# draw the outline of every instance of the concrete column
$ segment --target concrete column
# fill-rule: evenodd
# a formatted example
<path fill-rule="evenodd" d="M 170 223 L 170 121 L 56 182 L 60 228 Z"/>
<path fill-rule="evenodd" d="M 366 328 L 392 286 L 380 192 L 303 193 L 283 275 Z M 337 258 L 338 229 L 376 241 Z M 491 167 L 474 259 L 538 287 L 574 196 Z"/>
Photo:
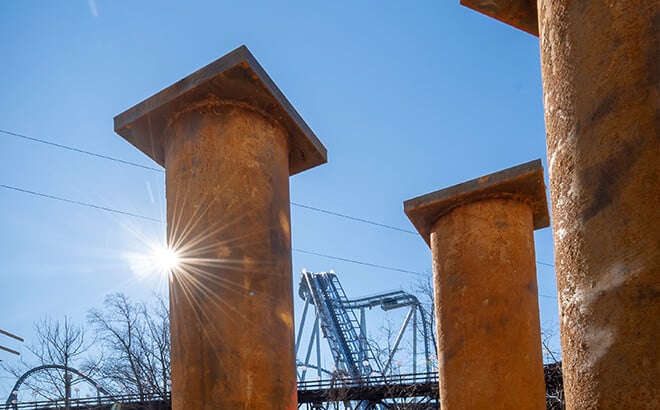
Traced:
<path fill-rule="evenodd" d="M 636 408 L 660 408 L 660 394 L 657 381 L 660 376 L 660 360 L 657 345 L 660 334 L 660 251 L 660 228 L 658 208 L 660 197 L 658 162 L 660 155 L 660 2 L 646 0 L 608 1 L 538 0 L 538 7 L 524 0 L 516 0 L 517 8 L 525 10 L 524 16 L 538 16 L 550 182 L 559 302 L 565 395 L 567 409 Z M 473 8 L 520 28 L 512 18 L 509 0 L 463 0 Z"/>
<path fill-rule="evenodd" d="M 660 361 L 658 343 L 660 336 L 660 180 L 658 161 L 660 157 L 660 2 L 644 0 L 575 3 L 563 0 L 541 0 L 539 4 L 540 37 L 552 209 L 559 300 L 565 395 L 568 409 L 660 409 Z"/>
<path fill-rule="evenodd" d="M 538 303 L 533 230 L 549 225 L 541 162 L 537 160 L 410 200 L 404 203 L 405 212 L 432 249 L 437 331 L 441 407 L 446 410 L 459 409 L 545 409 L 545 394 Z"/>
<path fill-rule="evenodd" d="M 246 48 L 242 47 L 114 118 L 116 131 L 166 168 L 168 242 L 178 253 L 183 263 L 172 273 L 170 282 L 172 386 L 172 409 L 218 409 L 297 408 L 290 234 L 289 175 L 326 162 L 325 149 Z"/>

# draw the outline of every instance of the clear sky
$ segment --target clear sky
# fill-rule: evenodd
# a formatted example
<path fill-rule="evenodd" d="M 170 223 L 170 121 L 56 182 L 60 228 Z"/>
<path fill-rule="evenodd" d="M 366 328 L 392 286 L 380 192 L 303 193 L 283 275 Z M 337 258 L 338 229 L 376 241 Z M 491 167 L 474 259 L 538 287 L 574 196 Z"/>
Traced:
<path fill-rule="evenodd" d="M 538 39 L 458 5 L 458 1 L 273 2 L 52 0 L 0 2 L 0 129 L 155 167 L 159 167 L 113 132 L 113 116 L 245 43 L 328 150 L 328 163 L 291 178 L 291 201 L 411 230 L 401 204 L 404 200 L 537 158 L 546 159 Z M 148 299 L 153 292 L 165 292 L 164 282 L 155 275 L 136 275 L 130 265 L 131 255 L 148 252 L 145 242 L 164 241 L 164 224 L 0 188 L 0 327 L 24 337 L 30 344 L 34 322 L 46 315 L 84 321 L 87 309 L 100 306 L 106 293 L 123 292 L 134 298 Z M 164 174 L 52 147 L 0 133 L 0 184 L 84 202 L 165 220 Z M 419 236 L 371 226 L 298 207 L 292 207 L 293 248 L 418 272 L 431 271 L 430 250 Z M 302 267 L 313 271 L 336 270 L 349 297 L 408 287 L 415 275 L 294 252 L 294 283 Z M 557 308 L 553 260 L 551 231 L 547 228 L 535 233 L 542 325 L 557 325 Z M 13 380 L 0 373 L 0 399 L 5 400 Z M 0 343 L 26 353 L 26 347 L 2 337 Z M 11 355 L 0 352 L 0 360 L 13 361 Z"/>

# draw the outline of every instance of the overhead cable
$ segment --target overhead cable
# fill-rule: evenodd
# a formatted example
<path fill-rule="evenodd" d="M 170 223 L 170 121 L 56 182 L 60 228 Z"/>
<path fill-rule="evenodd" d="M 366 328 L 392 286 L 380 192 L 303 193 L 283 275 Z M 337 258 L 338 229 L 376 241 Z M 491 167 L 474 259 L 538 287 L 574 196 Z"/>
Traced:
<path fill-rule="evenodd" d="M 112 161 L 126 165 L 132 166 L 163 173 L 163 169 L 148 166 L 98 153 L 93 152 L 67 145 L 57 143 L 1 129 L 0 133 L 51 146 Z M 349 215 L 308 205 L 291 201 L 291 206 L 297 207 L 346 219 L 379 227 L 409 234 L 417 235 L 417 232 Z M 111 209 L 91 204 L 83 203 L 78 203 L 86 206 L 90 206 L 95 208 L 127 215 L 149 220 L 160 222 L 165 222 L 161 220 Z M 79 202 L 56 197 L 4 185 L 4 188 L 20 191 L 72 203 L 77 203 Z M 554 268 L 555 266 L 549 263 L 536 261 L 537 264 Z"/>
<path fill-rule="evenodd" d="M 106 211 L 138 218 L 157 222 L 164 223 L 164 221 L 159 219 L 149 217 L 102 206 L 85 202 L 63 198 L 58 196 L 51 195 L 16 187 L 3 184 L 0 184 L 0 187 L 7 189 L 38 196 L 46 198 L 69 203 L 88 207 Z"/>
<path fill-rule="evenodd" d="M 100 158 L 127 165 L 158 172 L 163 173 L 163 169 L 144 165 L 114 157 L 85 150 L 68 145 L 61 144 L 1 129 L 0 133 L 51 146 L 67 150 Z M 406 233 L 416 235 L 416 232 L 409 230 L 349 215 L 291 201 L 291 205 L 297 207 L 342 218 L 376 226 L 383 228 Z"/>
<path fill-rule="evenodd" d="M 297 248 L 292 248 L 293 251 L 297 252 L 326 258 L 336 260 L 367 266 L 376 268 L 380 268 L 403 273 L 417 275 L 421 275 L 424 273 L 403 269 L 390 267 L 382 265 L 365 262 L 352 259 L 339 257 L 320 253 L 305 250 Z"/>
<path fill-rule="evenodd" d="M 74 200 L 21 188 L 16 187 L 3 184 L 0 184 L 0 187 L 7 189 L 29 194 L 41 197 L 87 207 L 105 211 L 124 215 L 165 224 L 164 220 L 141 215 L 90 203 Z M 420 274 L 418 272 L 381 265 L 357 260 L 330 255 L 299 249 L 291 249 L 297 252 L 309 254 L 342 261 L 356 264 L 389 270 L 398 272 L 414 274 Z"/>

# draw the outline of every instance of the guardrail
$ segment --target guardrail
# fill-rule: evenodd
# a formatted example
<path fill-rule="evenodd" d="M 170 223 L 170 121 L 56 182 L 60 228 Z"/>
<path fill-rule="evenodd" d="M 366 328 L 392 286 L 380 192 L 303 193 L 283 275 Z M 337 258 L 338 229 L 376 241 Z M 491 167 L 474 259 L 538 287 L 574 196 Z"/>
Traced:
<path fill-rule="evenodd" d="M 430 373 L 407 374 L 383 376 L 383 375 L 354 378 L 338 375 L 331 379 L 298 382 L 298 392 L 357 387 L 400 386 L 420 383 L 437 382 L 438 372 Z M 101 396 L 85 398 L 70 398 L 69 403 L 70 410 L 95 409 L 104 408 L 109 405 L 121 404 L 129 408 L 133 407 L 158 406 L 158 402 L 162 402 L 163 408 L 169 408 L 170 395 L 150 394 L 139 395 L 135 394 L 127 395 Z M 65 409 L 65 399 L 41 401 L 12 403 L 6 405 L 5 410 Z"/>
<path fill-rule="evenodd" d="M 169 408 L 170 393 L 164 396 L 159 394 L 144 394 L 140 396 L 136 394 L 92 397 L 86 398 L 70 398 L 68 408 L 72 410 L 95 409 L 100 409 L 112 404 L 121 404 L 128 408 L 148 405 L 155 409 L 160 401 L 164 406 L 161 408 Z M 11 403 L 5 404 L 5 410 L 21 410 L 28 409 L 32 410 L 39 409 L 66 409 L 66 404 L 64 398 L 50 400 L 27 402 Z"/>
<path fill-rule="evenodd" d="M 298 390 L 300 391 L 328 389 L 342 387 L 358 387 L 396 385 L 403 385 L 432 382 L 438 382 L 438 372 L 432 372 L 430 373 L 421 373 L 394 375 L 382 376 L 383 375 L 362 377 L 357 378 L 337 376 L 331 379 L 298 382 Z"/>

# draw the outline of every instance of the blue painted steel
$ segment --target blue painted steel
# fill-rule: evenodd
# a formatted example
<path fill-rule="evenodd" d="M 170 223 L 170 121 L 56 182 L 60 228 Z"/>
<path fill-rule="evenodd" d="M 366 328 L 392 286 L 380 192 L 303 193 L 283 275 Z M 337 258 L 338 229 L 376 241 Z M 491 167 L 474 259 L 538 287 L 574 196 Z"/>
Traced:
<path fill-rule="evenodd" d="M 302 298 L 315 306 L 323 334 L 328 341 L 338 371 L 343 371 L 350 377 L 360 377 L 369 376 L 375 373 L 380 374 L 380 366 L 367 342 L 362 336 L 360 326 L 352 309 L 347 309 L 345 304 L 349 302 L 336 275 L 332 272 L 326 272 L 316 273 L 303 271 L 299 293 Z"/>
<path fill-rule="evenodd" d="M 12 401 L 17 400 L 18 390 L 26 379 L 33 374 L 39 371 L 53 369 L 57 369 L 76 374 L 97 388 L 98 391 L 106 395 L 111 397 L 111 394 L 104 389 L 90 377 L 74 368 L 55 364 L 51 364 L 45 365 L 38 366 L 29 370 L 19 377 L 12 390 L 6 402 L 5 409 L 8 410 L 12 408 L 16 409 L 18 405 Z"/>
<path fill-rule="evenodd" d="M 332 272 L 313 273 L 303 270 L 299 288 L 299 296 L 306 302 L 296 347 L 298 351 L 305 318 L 309 304 L 315 305 L 316 317 L 315 327 L 319 321 L 323 336 L 327 339 L 337 370 L 351 377 L 371 376 L 386 373 L 391 369 L 391 363 L 402 336 L 411 321 L 413 337 L 413 372 L 417 372 L 417 334 L 420 321 L 424 348 L 425 373 L 431 373 L 430 357 L 435 349 L 431 350 L 432 333 L 426 312 L 416 296 L 403 291 L 393 291 L 349 300 L 346 296 L 337 276 Z M 378 306 L 385 311 L 402 308 L 409 308 L 406 318 L 397 336 L 395 344 L 384 366 L 375 357 L 367 339 L 365 309 L 370 309 Z M 317 345 L 319 336 L 315 328 L 312 337 L 304 363 L 297 363 L 301 366 L 313 367 L 309 364 L 312 342 L 316 339 Z M 360 310 L 360 323 L 356 318 L 354 310 Z M 421 321 L 417 320 L 419 314 Z"/>

